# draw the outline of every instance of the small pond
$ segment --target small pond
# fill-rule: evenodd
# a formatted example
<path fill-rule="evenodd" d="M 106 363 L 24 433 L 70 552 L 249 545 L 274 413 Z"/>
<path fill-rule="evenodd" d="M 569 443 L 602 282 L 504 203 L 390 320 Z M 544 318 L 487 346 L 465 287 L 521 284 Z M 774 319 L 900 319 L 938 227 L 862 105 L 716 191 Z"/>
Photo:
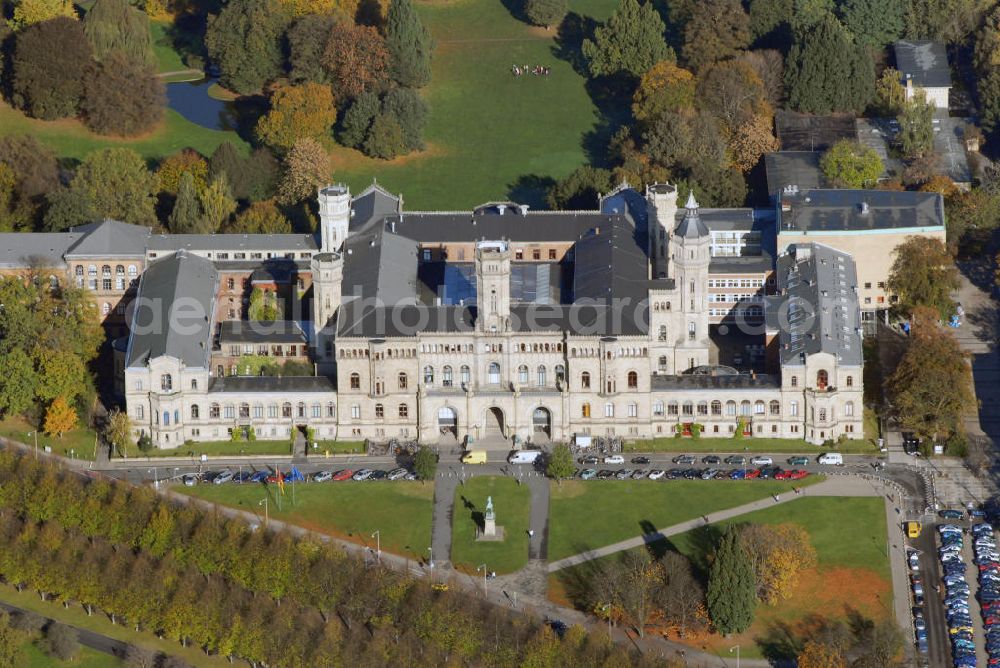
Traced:
<path fill-rule="evenodd" d="M 214 130 L 235 131 L 237 127 L 236 103 L 213 98 L 208 93 L 209 89 L 217 80 L 213 78 L 205 78 L 200 80 L 167 84 L 166 89 L 169 108 L 173 109 L 189 121 L 203 127 Z"/>

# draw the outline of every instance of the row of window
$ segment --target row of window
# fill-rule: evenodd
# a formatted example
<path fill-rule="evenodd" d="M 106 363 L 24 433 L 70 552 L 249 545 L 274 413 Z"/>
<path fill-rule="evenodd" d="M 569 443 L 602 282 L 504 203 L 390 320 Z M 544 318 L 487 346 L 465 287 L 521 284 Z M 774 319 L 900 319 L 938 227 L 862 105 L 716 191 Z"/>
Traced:
<path fill-rule="evenodd" d="M 99 288 L 104 291 L 116 290 L 123 291 L 138 278 L 138 266 L 131 265 L 116 265 L 113 274 L 111 265 L 103 265 L 100 270 L 100 283 L 98 279 L 98 265 L 89 265 L 85 269 L 84 265 L 75 265 L 74 271 L 76 286 L 83 289 L 85 283 L 85 270 L 86 272 L 86 286 L 93 291 Z"/>
<path fill-rule="evenodd" d="M 744 400 L 738 404 L 733 400 L 725 401 L 715 400 L 710 403 L 706 401 L 695 402 L 687 401 L 680 403 L 676 401 L 667 402 L 657 401 L 653 403 L 652 412 L 654 417 L 670 416 L 701 417 L 713 416 L 720 417 L 724 415 L 729 418 L 758 416 L 762 417 L 767 415 L 777 417 L 781 416 L 781 405 L 779 401 L 773 400 L 767 403 L 761 400 L 754 401 Z M 849 401 L 844 404 L 844 417 L 853 417 L 855 413 L 854 402 Z M 581 417 L 586 419 L 593 417 L 590 403 L 584 403 L 581 407 Z M 799 415 L 799 402 L 794 400 L 789 403 L 789 416 L 794 417 Z M 609 402 L 605 404 L 604 416 L 610 418 L 615 416 L 615 405 Z M 628 417 L 637 417 L 637 403 L 629 403 L 626 407 Z M 828 415 L 826 407 L 818 410 L 818 422 L 826 422 Z M 811 420 L 817 421 L 817 409 L 811 408 Z M 831 406 L 828 417 L 833 418 L 834 410 Z"/>
<path fill-rule="evenodd" d="M 817 371 L 816 382 L 816 388 L 822 390 L 828 389 L 829 381 L 829 376 L 826 370 L 821 369 Z M 845 383 L 846 387 L 854 387 L 854 381 L 853 376 L 850 375 L 845 378 Z M 790 376 L 790 387 L 799 387 L 798 376 Z"/>
<path fill-rule="evenodd" d="M 758 278 L 742 278 L 738 279 L 732 278 L 726 279 L 708 279 L 708 288 L 760 288 L 764 286 L 764 279 Z"/>
<path fill-rule="evenodd" d="M 270 419 L 285 418 L 304 418 L 309 417 L 317 419 L 325 417 L 331 419 L 336 418 L 336 405 L 330 401 L 324 408 L 321 404 L 315 403 L 307 406 L 303 401 L 294 405 L 290 402 L 286 402 L 280 405 L 276 404 L 250 404 L 245 402 L 237 405 L 213 403 L 209 406 L 209 419 L 251 419 L 264 419 L 266 413 L 266 418 Z M 201 407 L 197 404 L 192 404 L 190 408 L 190 420 L 195 421 L 201 419 Z M 134 416 L 140 420 L 144 419 L 144 408 L 143 404 L 137 404 L 134 409 Z M 171 422 L 171 411 L 164 411 L 162 421 L 163 426 L 169 426 Z M 180 423 L 180 410 L 173 410 L 173 423 Z M 158 415 L 153 417 L 158 420 Z"/>

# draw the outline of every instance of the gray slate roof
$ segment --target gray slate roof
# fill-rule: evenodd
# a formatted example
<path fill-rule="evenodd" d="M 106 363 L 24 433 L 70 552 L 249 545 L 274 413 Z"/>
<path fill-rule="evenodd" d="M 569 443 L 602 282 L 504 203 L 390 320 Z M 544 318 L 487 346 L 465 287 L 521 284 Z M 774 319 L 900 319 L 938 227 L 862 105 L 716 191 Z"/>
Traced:
<path fill-rule="evenodd" d="M 823 244 L 794 244 L 787 253 L 778 259 L 776 272 L 779 294 L 768 297 L 765 302 L 766 326 L 769 331 L 778 333 L 781 365 L 799 365 L 804 363 L 804 357 L 821 352 L 833 354 L 838 358 L 840 364 L 861 366 L 862 362 L 862 336 L 860 332 L 860 310 L 856 290 L 857 285 L 856 268 L 852 257 Z"/>
<path fill-rule="evenodd" d="M 13 233 L 0 233 L 0 267 L 11 268 L 21 268 L 31 265 L 51 267 L 63 267 L 65 254 L 69 247 L 81 239 L 83 233 L 75 232 L 43 233 Z"/>
<path fill-rule="evenodd" d="M 902 40 L 894 43 L 894 49 L 897 68 L 904 78 L 909 75 L 914 85 L 925 88 L 951 87 L 951 82 L 947 54 L 943 43 L 927 40 Z"/>
<path fill-rule="evenodd" d="M 84 233 L 82 237 L 67 250 L 67 256 L 76 257 L 144 257 L 150 233 L 150 228 L 125 223 L 108 219 L 99 222 L 73 228 L 72 231 Z"/>
<path fill-rule="evenodd" d="M 793 194 L 782 194 L 776 207 L 779 235 L 788 232 L 841 232 L 909 228 L 943 227 L 945 222 L 943 198 L 937 193 L 901 191 L 831 189 L 827 190 L 802 190 Z"/>
<path fill-rule="evenodd" d="M 272 392 L 276 393 L 293 392 L 309 393 L 330 392 L 336 391 L 336 383 L 334 378 L 323 376 L 227 376 L 229 377 L 211 377 L 208 389 L 209 393 L 219 393 L 230 392 L 237 393 L 258 392 L 263 393 Z"/>
<path fill-rule="evenodd" d="M 695 239 L 709 235 L 709 229 L 701 219 L 699 212 L 699 207 L 692 191 L 689 195 L 688 201 L 684 209 L 684 213 L 683 217 L 675 230 L 675 235 L 685 238 Z"/>
<path fill-rule="evenodd" d="M 624 215 L 608 215 L 598 212 L 529 212 L 525 215 L 508 207 L 503 215 L 498 213 L 494 207 L 466 213 L 410 213 L 388 216 L 384 219 L 390 223 L 395 222 L 397 233 L 410 238 L 417 242 L 472 242 L 484 239 L 505 239 L 515 243 L 573 241 L 590 230 L 608 225 L 616 219 L 627 220 Z"/>
<path fill-rule="evenodd" d="M 817 116 L 785 110 L 777 110 L 775 114 L 775 127 L 782 151 L 824 151 L 841 139 L 855 139 L 855 126 L 854 117 L 848 114 Z"/>
<path fill-rule="evenodd" d="M 351 215 L 349 223 L 349 232 L 353 233 L 364 228 L 369 224 L 387 215 L 399 213 L 402 205 L 399 197 L 390 193 L 374 183 L 351 200 Z"/>
<path fill-rule="evenodd" d="M 772 197 L 778 195 L 786 186 L 794 186 L 800 189 L 811 189 L 827 187 L 826 180 L 820 168 L 820 160 L 822 153 L 818 151 L 782 151 L 764 154 L 768 193 Z"/>
<path fill-rule="evenodd" d="M 152 263 L 141 276 L 130 332 L 126 366 L 141 366 L 158 357 L 169 356 L 179 359 L 186 367 L 208 368 L 214 313 L 214 301 L 219 279 L 217 271 L 211 261 L 180 250 L 168 258 Z"/>
<path fill-rule="evenodd" d="M 416 298 L 417 282 L 417 247 L 413 240 L 399 234 L 393 233 L 379 224 L 373 231 L 350 237 L 345 244 L 345 256 L 342 294 L 346 297 L 378 300 L 388 305 L 414 302 Z"/>
<path fill-rule="evenodd" d="M 221 344 L 234 343 L 270 343 L 277 344 L 281 343 L 302 344 L 307 342 L 306 335 L 298 322 L 289 320 L 269 321 L 225 320 L 220 323 L 218 338 Z"/>

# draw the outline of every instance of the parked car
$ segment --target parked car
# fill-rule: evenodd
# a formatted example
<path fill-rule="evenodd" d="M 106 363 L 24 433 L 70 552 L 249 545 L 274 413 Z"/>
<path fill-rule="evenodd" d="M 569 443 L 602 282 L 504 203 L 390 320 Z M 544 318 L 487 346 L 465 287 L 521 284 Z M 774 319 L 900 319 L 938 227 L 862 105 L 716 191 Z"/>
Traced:
<path fill-rule="evenodd" d="M 332 479 L 334 481 L 344 481 L 352 478 L 354 474 L 354 471 L 350 469 L 343 469 L 335 474 Z"/>
<path fill-rule="evenodd" d="M 746 470 L 742 469 L 733 469 L 729 474 L 730 479 L 735 480 L 741 480 L 745 479 Z"/>
<path fill-rule="evenodd" d="M 806 466 L 809 462 L 809 458 L 805 456 L 793 456 L 787 459 L 787 464 L 791 466 Z"/>
<path fill-rule="evenodd" d="M 638 456 L 631 459 L 631 463 L 639 465 L 645 465 L 650 463 L 650 459 L 645 456 Z"/>
<path fill-rule="evenodd" d="M 603 480 L 613 478 L 616 472 L 606 469 L 598 471 L 597 478 Z"/>
<path fill-rule="evenodd" d="M 621 455 L 611 455 L 604 457 L 603 463 L 615 465 L 616 464 L 624 464 L 626 459 Z"/>
<path fill-rule="evenodd" d="M 406 477 L 409 472 L 406 468 L 399 467 L 389 472 L 388 476 L 388 480 L 393 481 L 399 480 Z"/>
<path fill-rule="evenodd" d="M 755 479 L 759 478 L 761 473 L 760 469 L 747 469 L 745 477 L 747 479 Z"/>
<path fill-rule="evenodd" d="M 691 465 L 696 462 L 696 458 L 693 455 L 679 455 L 673 458 L 672 461 L 674 464 L 687 465 Z"/>
<path fill-rule="evenodd" d="M 333 479 L 333 471 L 321 471 L 316 473 L 313 477 L 313 482 L 327 482 Z"/>
<path fill-rule="evenodd" d="M 382 470 L 374 470 L 368 479 L 371 480 L 382 480 L 386 479 L 388 475 L 386 471 Z"/>
<path fill-rule="evenodd" d="M 633 480 L 640 480 L 646 478 L 648 474 L 646 470 L 642 469 L 637 469 L 631 476 Z"/>
<path fill-rule="evenodd" d="M 746 457 L 739 455 L 730 455 L 724 460 L 726 464 L 736 466 L 745 466 L 747 462 Z"/>
<path fill-rule="evenodd" d="M 939 516 L 945 519 L 963 519 L 965 515 L 964 511 L 953 509 L 944 509 L 939 511 Z"/>
<path fill-rule="evenodd" d="M 584 480 L 589 480 L 595 478 L 597 475 L 597 471 L 592 468 L 588 468 L 583 470 L 580 474 L 580 478 Z"/>
<path fill-rule="evenodd" d="M 793 480 L 800 480 L 806 478 L 811 474 L 807 471 L 803 470 L 794 470 L 789 472 L 788 479 Z"/>
<path fill-rule="evenodd" d="M 714 479 L 719 469 L 709 468 L 702 472 L 701 477 L 703 480 L 707 480 Z"/>
<path fill-rule="evenodd" d="M 665 471 L 659 469 L 655 469 L 650 472 L 648 477 L 652 480 L 659 480 L 665 476 Z"/>
<path fill-rule="evenodd" d="M 588 455 L 578 459 L 578 463 L 582 465 L 594 465 L 598 464 L 600 460 L 597 456 L 593 455 Z"/>
<path fill-rule="evenodd" d="M 355 481 L 362 481 L 366 480 L 372 476 L 373 472 L 371 469 L 364 468 L 357 471 L 351 478 Z"/>
<path fill-rule="evenodd" d="M 615 478 L 619 480 L 624 480 L 630 477 L 631 473 L 632 473 L 631 469 L 619 469 L 615 474 Z"/>
<path fill-rule="evenodd" d="M 721 462 L 721 458 L 715 455 L 709 455 L 702 458 L 701 462 L 706 465 L 719 465 Z"/>
<path fill-rule="evenodd" d="M 254 472 L 249 479 L 250 482 L 258 483 L 265 482 L 269 476 L 269 472 L 266 470 L 260 470 Z"/>
<path fill-rule="evenodd" d="M 761 467 L 759 466 L 772 465 L 774 460 L 768 456 L 762 456 L 758 455 L 751 458 L 750 463 L 754 466 Z"/>
<path fill-rule="evenodd" d="M 193 474 L 187 474 L 182 477 L 183 484 L 190 487 L 196 485 L 198 480 L 197 475 Z"/>

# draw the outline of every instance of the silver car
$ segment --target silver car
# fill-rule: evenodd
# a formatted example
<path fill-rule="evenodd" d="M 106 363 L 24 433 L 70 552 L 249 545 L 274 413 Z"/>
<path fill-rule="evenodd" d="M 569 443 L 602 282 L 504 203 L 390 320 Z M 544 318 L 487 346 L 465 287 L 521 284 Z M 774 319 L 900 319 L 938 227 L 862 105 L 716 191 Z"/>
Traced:
<path fill-rule="evenodd" d="M 333 471 L 321 471 L 316 473 L 313 477 L 313 482 L 327 482 L 333 479 Z"/>
<path fill-rule="evenodd" d="M 399 480 L 406 477 L 408 473 L 407 469 L 401 467 L 388 472 L 387 479 L 391 481 Z"/>
<path fill-rule="evenodd" d="M 369 469 L 361 469 L 355 473 L 351 478 L 355 481 L 362 481 L 366 480 L 372 476 L 373 471 Z"/>

